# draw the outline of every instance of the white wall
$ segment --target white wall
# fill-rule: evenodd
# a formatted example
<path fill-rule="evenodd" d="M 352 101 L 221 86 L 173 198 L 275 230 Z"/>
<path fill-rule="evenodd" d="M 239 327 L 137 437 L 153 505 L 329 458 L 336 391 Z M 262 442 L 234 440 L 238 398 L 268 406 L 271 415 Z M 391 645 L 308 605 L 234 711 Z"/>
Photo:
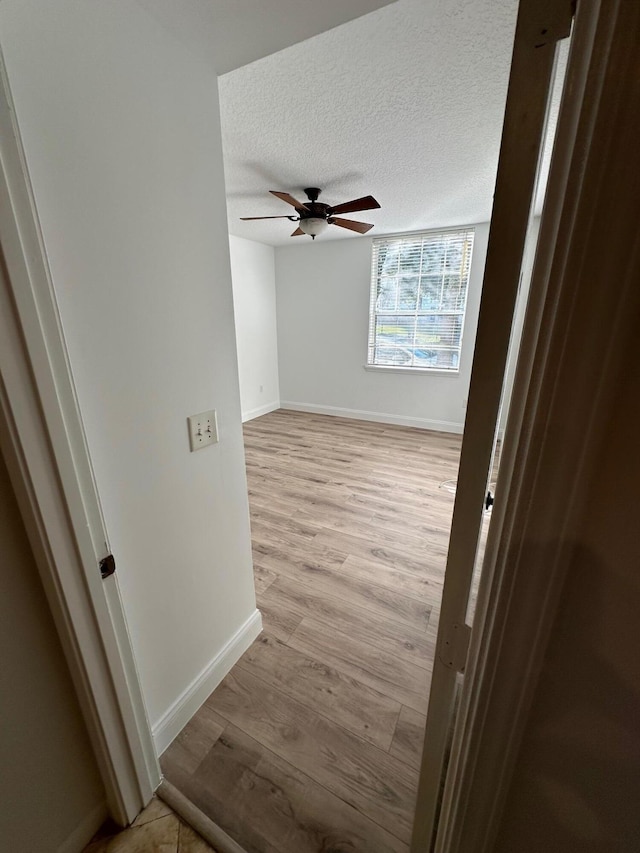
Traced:
<path fill-rule="evenodd" d="M 0 755 L 0 847 L 8 851 L 40 853 L 62 850 L 80 850 L 100 824 L 106 813 L 105 797 L 58 637 L 55 630 L 5 465 L 0 454 L 0 570 L 3 590 L 0 599 L 0 719 L 2 723 Z"/>
<path fill-rule="evenodd" d="M 291 407 L 347 416 L 384 420 L 427 428 L 462 432 L 488 236 L 488 223 L 476 226 L 460 371 L 456 376 L 395 373 L 366 370 L 372 240 L 369 238 L 317 242 L 276 248 L 276 267 L 280 393 L 283 408 Z"/>
<path fill-rule="evenodd" d="M 0 36 L 58 299 L 97 482 L 123 594 L 125 609 L 151 723 L 167 733 L 172 712 L 194 711 L 174 705 L 204 672 L 210 680 L 235 661 L 217 658 L 235 633 L 256 614 L 252 571 L 236 355 L 216 72 L 134 2 L 111 0 L 107 3 L 72 0 L 5 0 L 0 5 Z M 186 416 L 216 408 L 220 444 L 189 454 Z"/>
<path fill-rule="evenodd" d="M 243 420 L 248 420 L 279 408 L 280 400 L 278 369 L 275 274 L 275 260 L 273 247 L 235 236 L 230 236 L 230 249 L 241 405 Z"/>

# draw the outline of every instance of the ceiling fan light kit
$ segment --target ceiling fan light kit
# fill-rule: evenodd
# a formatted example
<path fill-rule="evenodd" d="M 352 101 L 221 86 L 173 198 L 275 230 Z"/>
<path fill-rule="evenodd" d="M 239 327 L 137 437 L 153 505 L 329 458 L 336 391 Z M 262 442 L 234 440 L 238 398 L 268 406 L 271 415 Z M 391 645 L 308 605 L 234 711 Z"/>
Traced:
<path fill-rule="evenodd" d="M 313 217 L 309 217 L 300 220 L 299 228 L 303 233 L 312 237 L 313 239 L 320 234 L 325 231 L 328 226 L 327 220 L 323 218 Z"/>
<path fill-rule="evenodd" d="M 308 198 L 307 202 L 302 203 L 288 193 L 280 191 L 269 191 L 274 195 L 295 208 L 298 216 L 288 216 L 242 217 L 245 221 L 252 220 L 281 218 L 299 222 L 298 226 L 291 236 L 309 235 L 313 239 L 325 231 L 328 225 L 335 225 L 362 234 L 367 233 L 374 225 L 334 216 L 334 214 L 348 213 L 379 208 L 379 203 L 371 196 L 367 196 L 334 206 L 328 205 L 317 201 L 321 191 L 318 187 L 308 187 L 304 191 Z"/>

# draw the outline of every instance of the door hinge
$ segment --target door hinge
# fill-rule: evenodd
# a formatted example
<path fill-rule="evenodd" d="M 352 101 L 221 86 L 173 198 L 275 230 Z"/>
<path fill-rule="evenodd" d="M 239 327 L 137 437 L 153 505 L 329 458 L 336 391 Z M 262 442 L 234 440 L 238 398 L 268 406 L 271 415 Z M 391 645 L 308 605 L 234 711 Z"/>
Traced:
<path fill-rule="evenodd" d="M 101 574 L 101 578 L 104 580 L 114 574 L 116 570 L 115 560 L 112 554 L 110 554 L 104 558 L 100 560 L 99 565 Z"/>
<path fill-rule="evenodd" d="M 447 630 L 443 630 L 438 654 L 441 661 L 446 667 L 461 673 L 464 672 L 470 641 L 471 631 L 471 627 L 464 623 L 459 624 L 455 623 Z"/>

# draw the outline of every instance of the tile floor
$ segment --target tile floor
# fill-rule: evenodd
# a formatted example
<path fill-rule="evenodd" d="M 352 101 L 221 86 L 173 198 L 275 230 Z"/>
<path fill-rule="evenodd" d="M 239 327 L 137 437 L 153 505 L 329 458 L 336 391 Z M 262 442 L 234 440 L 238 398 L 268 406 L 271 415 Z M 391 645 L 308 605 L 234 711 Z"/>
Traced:
<path fill-rule="evenodd" d="M 106 824 L 96 835 L 82 853 L 217 853 L 194 830 L 177 816 L 162 800 L 154 797 L 150 804 L 140 814 L 129 828 L 121 830 L 113 824 Z"/>

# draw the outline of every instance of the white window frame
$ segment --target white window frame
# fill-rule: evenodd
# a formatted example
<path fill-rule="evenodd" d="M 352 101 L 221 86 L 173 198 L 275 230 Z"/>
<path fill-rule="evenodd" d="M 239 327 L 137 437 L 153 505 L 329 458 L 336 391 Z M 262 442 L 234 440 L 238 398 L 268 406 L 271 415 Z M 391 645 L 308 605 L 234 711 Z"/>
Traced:
<path fill-rule="evenodd" d="M 369 310 L 369 324 L 367 357 L 365 369 L 390 373 L 433 374 L 448 376 L 458 376 L 460 372 L 465 325 L 475 236 L 475 228 L 471 226 L 403 233 L 382 236 L 373 240 Z M 425 238 L 446 237 L 453 234 L 468 235 L 471 244 L 466 267 L 466 277 L 464 299 L 461 308 L 455 311 L 441 311 L 428 310 L 420 311 L 417 307 L 412 311 L 401 312 L 408 317 L 414 316 L 414 349 L 416 344 L 415 327 L 419 315 L 452 314 L 460 317 L 461 329 L 458 347 L 458 359 L 457 366 L 449 368 L 438 365 L 433 367 L 416 364 L 377 363 L 375 359 L 376 343 L 376 306 L 379 288 L 378 267 L 378 246 L 403 240 L 412 241 L 422 241 L 421 252 L 424 247 Z M 384 311 L 389 314 L 401 313 L 397 311 Z"/>

